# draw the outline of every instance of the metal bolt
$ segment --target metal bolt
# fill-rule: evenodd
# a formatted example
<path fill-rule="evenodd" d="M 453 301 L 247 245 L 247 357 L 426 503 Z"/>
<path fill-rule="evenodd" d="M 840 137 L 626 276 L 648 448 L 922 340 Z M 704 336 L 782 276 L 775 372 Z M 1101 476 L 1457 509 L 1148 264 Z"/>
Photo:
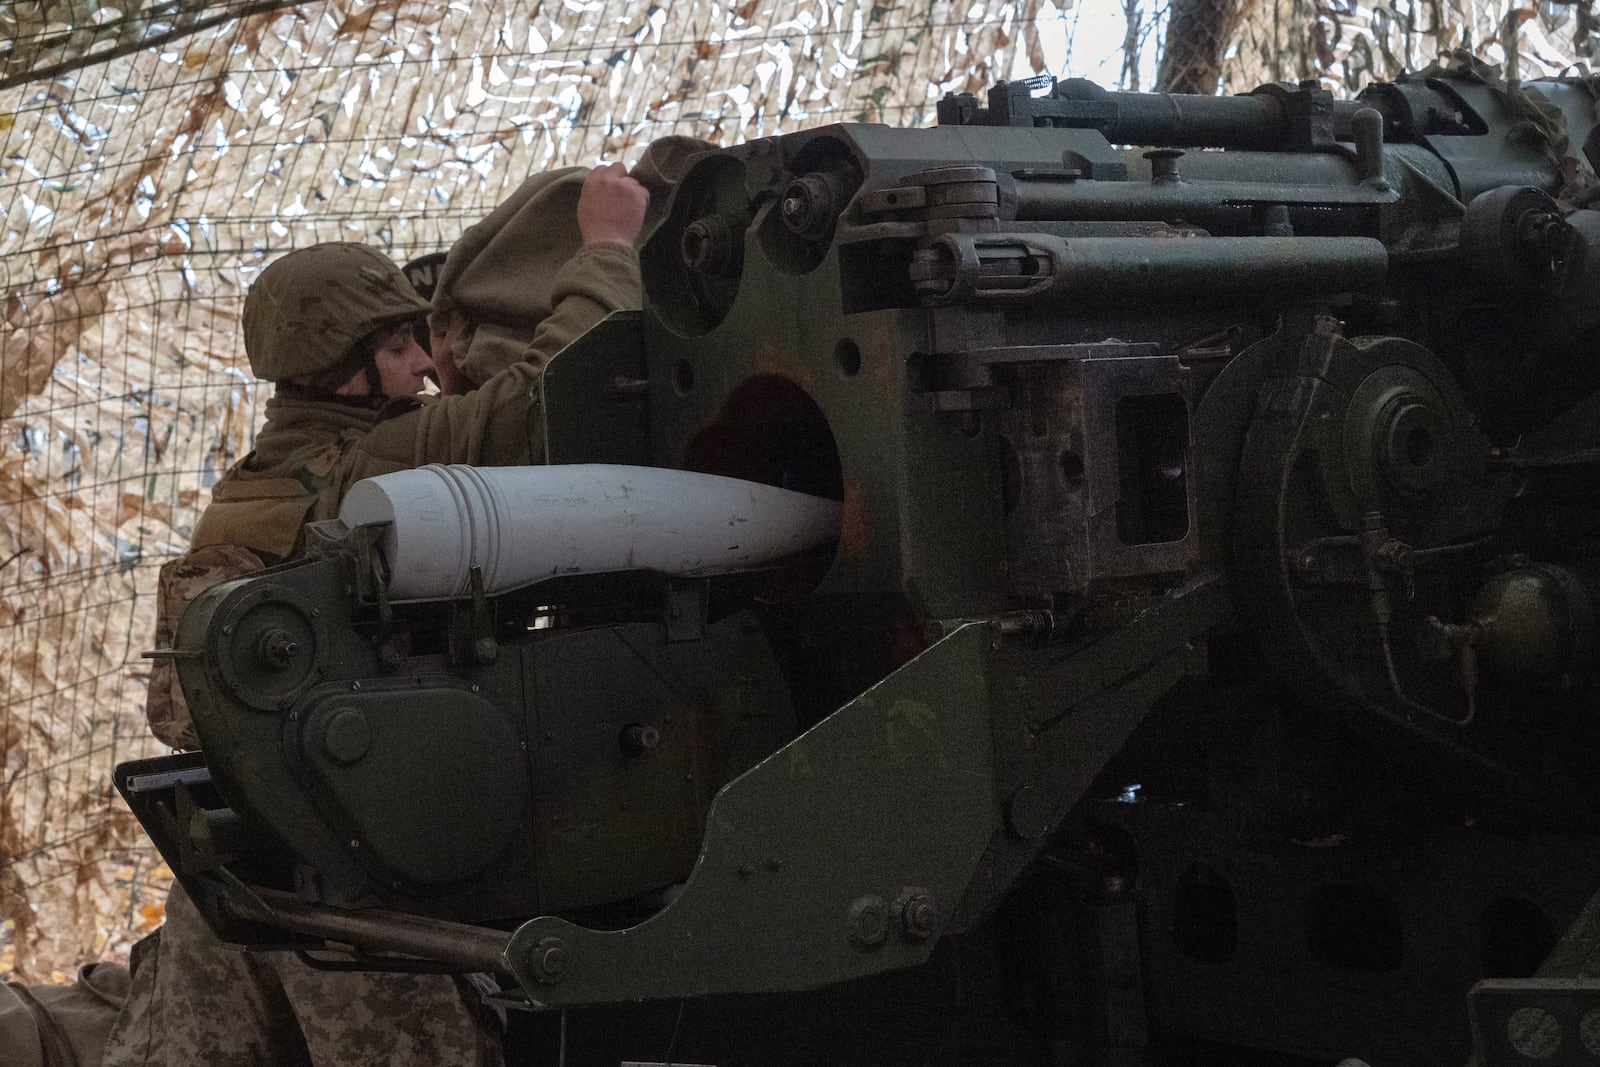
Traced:
<path fill-rule="evenodd" d="M 480 692 L 480 685 L 476 683 L 470 684 L 470 692 L 475 693 Z"/>
<path fill-rule="evenodd" d="M 550 937 L 540 940 L 533 948 L 530 959 L 535 978 L 540 982 L 549 984 L 560 981 L 566 975 L 568 963 L 565 945 L 560 938 Z"/>
<path fill-rule="evenodd" d="M 328 756 L 336 763 L 343 766 L 350 766 L 360 761 L 370 749 L 373 739 L 372 728 L 367 716 L 360 711 L 352 708 L 338 710 L 328 721 L 324 738 L 324 746 Z"/>
<path fill-rule="evenodd" d="M 1144 152 L 1143 157 L 1151 162 L 1152 182 L 1175 182 L 1180 180 L 1178 170 L 1178 161 L 1185 153 L 1179 149 L 1166 148 Z"/>
<path fill-rule="evenodd" d="M 261 637 L 257 645 L 257 658 L 262 665 L 270 669 L 282 669 L 290 664 L 298 652 L 298 643 L 288 630 L 276 629 L 268 632 Z"/>
<path fill-rule="evenodd" d="M 1014 792 L 1006 802 L 1005 817 L 1007 827 L 1014 836 L 1024 841 L 1035 841 L 1044 837 L 1054 826 L 1054 814 L 1049 796 L 1043 789 L 1030 785 L 1024 785 Z"/>
<path fill-rule="evenodd" d="M 704 220 L 697 220 L 686 227 L 681 239 L 681 255 L 685 265 L 692 270 L 703 271 L 707 262 L 711 259 L 712 239 Z"/>
<path fill-rule="evenodd" d="M 641 755 L 657 747 L 660 741 L 660 735 L 657 728 L 646 724 L 632 723 L 622 729 L 619 740 L 624 750 L 631 755 Z"/>
<path fill-rule="evenodd" d="M 359 839 L 352 838 L 349 842 L 349 847 L 356 849 L 360 847 Z"/>
<path fill-rule="evenodd" d="M 1541 1060 L 1551 1058 L 1562 1043 L 1562 1029 L 1559 1020 L 1547 1009 L 1531 1005 L 1517 1009 L 1510 1017 L 1506 1024 L 1506 1036 L 1513 1050 L 1527 1060 Z"/>
<path fill-rule="evenodd" d="M 939 916 L 937 905 L 931 893 L 924 890 L 909 890 L 898 903 L 898 908 L 902 933 L 909 939 L 922 940 L 931 936 L 937 927 Z"/>
<path fill-rule="evenodd" d="M 827 176 L 820 173 L 811 173 L 795 179 L 785 189 L 781 203 L 781 217 L 786 228 L 806 240 L 819 240 L 828 232 L 836 215 L 835 192 Z"/>
<path fill-rule="evenodd" d="M 355 681 L 351 683 L 350 687 L 352 691 L 360 691 L 362 687 L 360 681 Z"/>
<path fill-rule="evenodd" d="M 889 927 L 888 907 L 883 898 L 873 895 L 867 895 L 854 900 L 849 908 L 848 936 L 851 943 L 864 950 L 882 946 L 887 939 Z"/>
<path fill-rule="evenodd" d="M 680 240 L 680 256 L 686 268 L 697 273 L 724 274 L 733 262 L 735 236 L 725 220 L 713 215 L 693 221 L 685 229 Z"/>

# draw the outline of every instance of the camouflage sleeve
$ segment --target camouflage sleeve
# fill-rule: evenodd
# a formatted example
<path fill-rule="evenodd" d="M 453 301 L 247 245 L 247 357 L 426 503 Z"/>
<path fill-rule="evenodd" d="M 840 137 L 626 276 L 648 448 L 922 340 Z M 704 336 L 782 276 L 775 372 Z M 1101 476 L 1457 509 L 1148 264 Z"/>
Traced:
<path fill-rule="evenodd" d="M 164 564 L 159 571 L 155 649 L 168 649 L 174 646 L 177 625 L 185 609 L 201 592 L 215 584 L 263 569 L 265 561 L 248 549 L 234 545 L 218 544 L 195 549 Z M 192 750 L 200 747 L 172 659 L 161 657 L 153 661 L 146 711 L 152 732 L 164 743 L 178 749 Z"/>
<path fill-rule="evenodd" d="M 642 308 L 642 287 L 639 253 L 633 247 L 609 242 L 584 246 L 558 273 L 552 289 L 552 314 L 540 323 L 523 357 L 524 361 L 542 366 L 557 353 L 612 312 Z"/>
<path fill-rule="evenodd" d="M 468 347 L 461 367 L 473 381 L 487 383 L 496 374 L 518 363 L 528 363 L 541 368 L 559 351 L 612 312 L 642 307 L 642 289 L 638 253 L 628 246 L 604 243 L 581 246 L 554 276 L 550 295 L 551 311 L 534 330 L 531 340 L 521 331 L 502 329 L 490 325 L 480 326 Z"/>

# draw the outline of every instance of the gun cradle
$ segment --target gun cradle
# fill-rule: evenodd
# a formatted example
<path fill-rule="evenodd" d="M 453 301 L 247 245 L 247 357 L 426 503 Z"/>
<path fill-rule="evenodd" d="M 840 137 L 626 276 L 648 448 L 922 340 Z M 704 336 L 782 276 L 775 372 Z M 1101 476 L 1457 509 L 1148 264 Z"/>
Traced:
<path fill-rule="evenodd" d="M 1548 1003 L 1551 979 L 1590 974 L 1574 949 L 1544 958 L 1598 885 L 1595 558 L 1600 225 L 1569 176 L 1594 181 L 1594 164 L 1524 135 L 1527 101 L 1481 78 L 1435 71 L 1336 103 L 1319 89 L 1270 87 L 1240 98 L 1148 98 L 1062 82 L 1040 98 L 1018 83 L 944 102 L 936 129 L 836 125 L 705 154 L 689 169 L 644 257 L 646 309 L 610 318 L 551 362 L 542 382 L 549 462 L 661 466 L 743 479 L 839 502 L 837 539 L 781 566 L 705 578 L 621 570 L 424 603 L 390 597 L 378 528 L 321 528 L 313 557 L 208 590 L 183 618 L 178 666 L 207 755 L 122 768 L 118 784 L 222 936 L 251 944 L 355 945 L 363 963 L 499 970 L 541 1008 L 805 990 L 908 968 L 956 967 L 936 950 L 953 939 L 993 949 L 1008 1025 L 1098 1054 L 1145 1047 L 1153 1033 L 1380 1062 L 1522 1062 L 1515 1013 L 1539 1009 L 1580 1048 L 1578 1020 L 1600 997 Z M 1594 103 L 1575 81 L 1529 82 L 1566 124 L 1564 144 L 1594 143 Z"/>

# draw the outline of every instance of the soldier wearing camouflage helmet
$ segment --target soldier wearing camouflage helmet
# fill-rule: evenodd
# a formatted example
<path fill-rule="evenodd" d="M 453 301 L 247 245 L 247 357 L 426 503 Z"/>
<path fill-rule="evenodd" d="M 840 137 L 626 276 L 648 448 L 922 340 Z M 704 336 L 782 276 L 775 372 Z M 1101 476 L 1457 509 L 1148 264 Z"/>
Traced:
<path fill-rule="evenodd" d="M 243 321 L 246 353 L 257 376 L 277 384 L 253 451 L 224 475 L 196 526 L 189 552 L 161 569 L 156 647 L 170 647 L 172 629 L 190 599 L 211 584 L 300 555 L 304 523 L 334 517 L 348 488 L 362 478 L 430 463 L 527 464 L 543 459 L 535 396 L 537 377 L 548 358 L 612 311 L 640 306 L 637 242 L 650 194 L 617 166 L 584 176 L 574 210 L 582 239 L 545 282 L 554 299 L 521 355 L 465 396 L 417 397 L 434 365 L 414 337 L 415 322 L 430 306 L 384 254 L 354 243 L 321 244 L 293 252 L 268 265 L 247 292 Z M 164 927 L 135 948 L 132 987 L 106 1047 L 105 1067 L 380 1063 L 402 1067 L 476 1067 L 501 1063 L 499 1015 L 484 1006 L 488 977 L 332 972 L 310 968 L 287 953 L 241 953 L 221 947 L 180 888 L 173 887 Z M 147 709 L 156 735 L 176 748 L 198 747 L 174 673 L 157 660 Z"/>

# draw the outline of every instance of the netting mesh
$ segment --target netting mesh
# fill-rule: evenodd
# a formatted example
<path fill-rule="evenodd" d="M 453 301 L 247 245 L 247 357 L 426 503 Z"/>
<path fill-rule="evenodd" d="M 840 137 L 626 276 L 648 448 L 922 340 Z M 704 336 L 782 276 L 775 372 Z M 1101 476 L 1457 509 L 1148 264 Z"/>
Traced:
<path fill-rule="evenodd" d="M 675 132 L 727 143 L 843 119 L 924 124 L 945 90 L 981 91 L 995 79 L 1045 71 L 1150 89 L 1166 9 L 1134 0 L 880 3 L 869 0 L 684 0 L 659 6 L 618 0 L 412 0 L 210 3 L 193 0 L 15 0 L 0 8 L 0 640 L 0 972 L 40 981 L 83 959 L 116 954 L 159 919 L 167 875 L 108 785 L 113 763 L 157 751 L 142 722 L 156 568 L 181 550 L 217 476 L 250 449 L 262 393 L 247 372 L 238 331 L 243 292 L 265 261 L 293 248 L 332 238 L 373 242 L 399 261 L 444 248 L 532 170 L 635 158 L 652 138 Z M 1346 81 L 1358 70 L 1357 39 L 1393 43 L 1373 14 L 1326 56 L 1313 45 L 1324 7 L 1279 0 L 1271 22 L 1250 16 L 1224 78 L 1229 86 L 1310 67 Z M 1424 62 L 1435 35 L 1400 49 L 1406 62 Z"/>
<path fill-rule="evenodd" d="M 1244 92 L 1266 81 L 1320 78 L 1338 94 L 1353 93 L 1372 80 L 1387 80 L 1404 71 L 1422 69 L 1447 50 L 1464 49 L 1504 68 L 1508 76 L 1528 78 L 1556 75 L 1576 62 L 1594 65 L 1596 47 L 1590 3 L 1545 2 L 1521 5 L 1487 0 L 1390 0 L 1373 4 L 1354 0 L 1244 0 L 1245 15 L 1223 63 L 1222 89 L 1226 92 Z"/>

